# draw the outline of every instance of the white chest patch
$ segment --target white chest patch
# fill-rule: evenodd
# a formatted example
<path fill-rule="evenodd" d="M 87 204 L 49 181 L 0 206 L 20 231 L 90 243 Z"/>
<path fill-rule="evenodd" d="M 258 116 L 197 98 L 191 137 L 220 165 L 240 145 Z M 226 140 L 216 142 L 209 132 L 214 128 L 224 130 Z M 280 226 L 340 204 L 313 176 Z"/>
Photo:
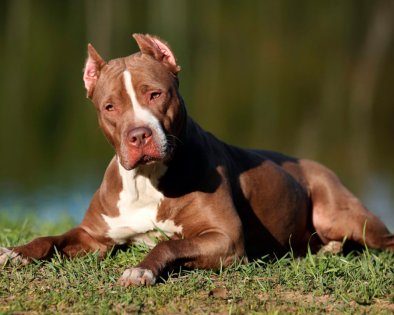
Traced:
<path fill-rule="evenodd" d="M 108 237 L 112 238 L 116 243 L 121 244 L 129 242 L 142 242 L 149 246 L 154 246 L 153 236 L 164 234 L 170 237 L 175 233 L 182 233 L 182 226 L 176 226 L 172 220 L 157 221 L 158 208 L 164 197 L 162 193 L 155 187 L 160 177 L 165 173 L 166 167 L 161 164 L 156 164 L 149 166 L 145 166 L 147 171 L 143 175 L 136 170 L 127 171 L 118 161 L 119 172 L 122 180 L 122 190 L 119 195 L 119 200 L 117 204 L 119 211 L 119 216 L 113 217 L 102 215 L 109 227 Z"/>

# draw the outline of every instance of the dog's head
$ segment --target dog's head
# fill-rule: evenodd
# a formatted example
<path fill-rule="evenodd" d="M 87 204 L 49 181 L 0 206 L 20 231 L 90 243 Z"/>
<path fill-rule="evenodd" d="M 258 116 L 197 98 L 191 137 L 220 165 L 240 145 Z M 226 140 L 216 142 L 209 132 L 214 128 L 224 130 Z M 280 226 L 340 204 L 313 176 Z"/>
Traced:
<path fill-rule="evenodd" d="M 125 169 L 130 170 L 141 164 L 148 164 L 157 161 L 165 161 L 170 158 L 177 138 L 183 127 L 185 120 L 185 111 L 183 102 L 178 92 L 178 83 L 177 74 L 180 69 L 172 52 L 167 44 L 159 38 L 149 35 L 135 34 L 133 35 L 141 51 L 127 57 L 112 60 L 107 63 L 101 58 L 92 45 L 88 44 L 88 54 L 83 77 L 88 98 L 92 100 L 98 113 L 99 123 L 106 137 L 115 149 L 120 162 Z"/>

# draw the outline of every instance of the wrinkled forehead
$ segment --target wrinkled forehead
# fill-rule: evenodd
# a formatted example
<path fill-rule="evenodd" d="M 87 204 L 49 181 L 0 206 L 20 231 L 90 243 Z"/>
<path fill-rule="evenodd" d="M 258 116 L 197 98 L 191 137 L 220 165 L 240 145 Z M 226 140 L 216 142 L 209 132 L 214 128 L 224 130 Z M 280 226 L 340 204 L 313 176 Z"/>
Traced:
<path fill-rule="evenodd" d="M 95 98 L 111 93 L 120 92 L 120 90 L 124 89 L 125 84 L 124 80 L 125 80 L 124 72 L 126 71 L 130 72 L 134 88 L 139 87 L 146 88 L 167 90 L 174 83 L 174 76 L 169 72 L 165 66 L 148 55 L 138 53 L 130 56 L 111 60 L 101 71 L 94 97 Z"/>

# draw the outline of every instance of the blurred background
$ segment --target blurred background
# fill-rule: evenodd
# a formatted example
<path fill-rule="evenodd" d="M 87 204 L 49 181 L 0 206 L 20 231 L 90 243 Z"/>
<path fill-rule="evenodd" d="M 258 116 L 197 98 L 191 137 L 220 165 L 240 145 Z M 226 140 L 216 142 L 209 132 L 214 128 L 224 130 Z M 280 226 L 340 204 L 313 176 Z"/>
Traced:
<path fill-rule="evenodd" d="M 291 155 L 319 160 L 336 171 L 346 185 L 394 230 L 394 142 L 394 1 L 350 0 L 346 1 L 282 0 L 263 1 L 257 0 L 236 1 L 228 0 L 77 0 L 59 1 L 5 0 L 0 2 L 0 155 L 0 213 L 20 217 L 30 212 L 43 219 L 53 219 L 65 213 L 80 221 L 92 195 L 99 185 L 106 166 L 114 153 L 99 129 L 94 108 L 86 98 L 82 80 L 82 70 L 86 56 L 86 45 L 90 41 L 106 60 L 135 53 L 138 49 L 130 34 L 135 32 L 156 34 L 170 43 L 182 67 L 180 88 L 191 115 L 206 129 L 228 142 L 242 146 L 277 150 Z"/>

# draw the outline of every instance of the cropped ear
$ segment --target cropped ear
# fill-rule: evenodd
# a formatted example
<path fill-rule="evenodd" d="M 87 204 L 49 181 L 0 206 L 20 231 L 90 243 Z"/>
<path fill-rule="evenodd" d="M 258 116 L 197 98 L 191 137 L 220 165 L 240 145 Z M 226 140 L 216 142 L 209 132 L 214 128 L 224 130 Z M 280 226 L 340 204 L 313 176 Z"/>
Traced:
<path fill-rule="evenodd" d="M 168 44 L 162 40 L 157 37 L 146 34 L 147 35 L 139 34 L 132 34 L 137 43 L 142 53 L 150 55 L 165 65 L 172 73 L 176 75 L 181 69 L 181 67 L 177 65 L 175 57 Z"/>
<path fill-rule="evenodd" d="M 84 82 L 87 93 L 87 97 L 90 98 L 92 97 L 94 89 L 102 68 L 105 64 L 105 62 L 90 43 L 88 45 L 88 57 L 85 65 L 83 77 Z"/>

